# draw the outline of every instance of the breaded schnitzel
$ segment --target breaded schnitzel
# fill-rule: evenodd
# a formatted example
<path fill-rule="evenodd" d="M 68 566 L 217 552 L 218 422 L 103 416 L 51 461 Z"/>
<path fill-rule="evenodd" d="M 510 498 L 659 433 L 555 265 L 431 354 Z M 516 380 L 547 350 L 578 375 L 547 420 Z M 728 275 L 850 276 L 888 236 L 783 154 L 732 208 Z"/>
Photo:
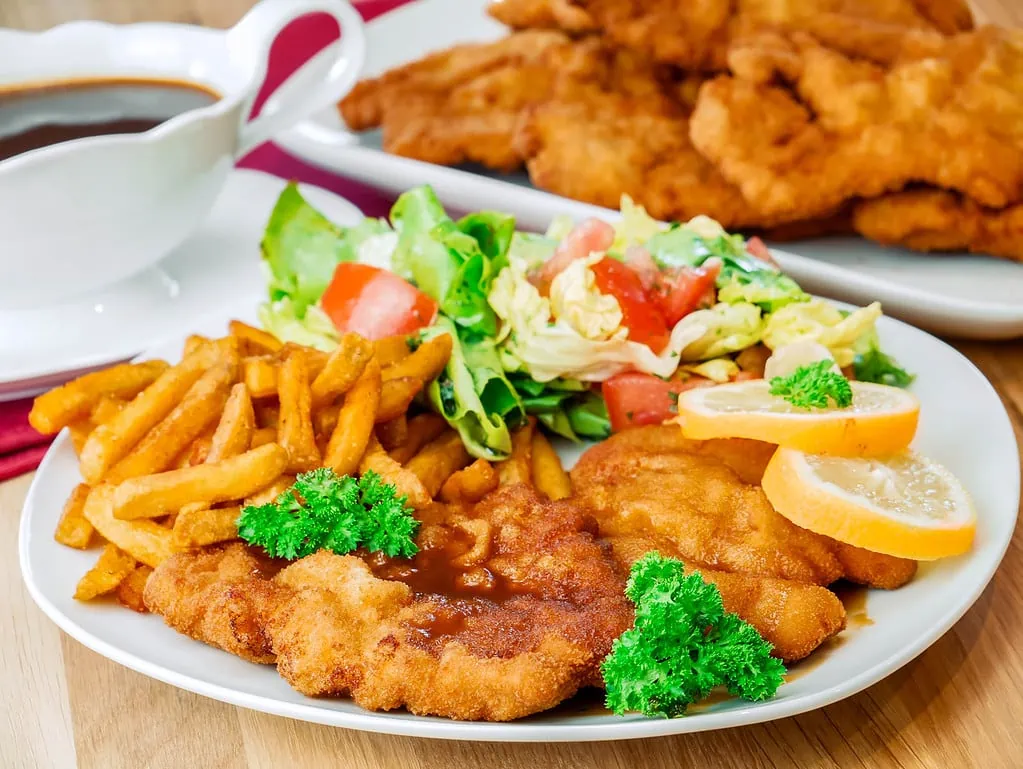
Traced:
<path fill-rule="evenodd" d="M 591 99 L 609 91 L 642 100 L 654 110 L 672 99 L 676 84 L 671 72 L 642 62 L 636 55 L 614 49 L 597 37 L 576 41 L 557 31 L 529 30 L 490 43 L 458 45 L 359 83 L 340 104 L 340 112 L 351 130 L 383 127 L 383 147 L 388 152 L 444 165 L 475 162 L 497 170 L 515 170 L 523 161 L 512 145 L 513 132 L 522 109 L 553 97 Z"/>
<path fill-rule="evenodd" d="M 870 50 L 876 40 L 909 30 L 925 30 L 949 35 L 972 29 L 972 14 L 963 0 L 700 0 L 686 2 L 679 0 L 504 0 L 491 6 L 490 14 L 514 27 L 556 27 L 575 32 L 598 29 L 618 45 L 632 48 L 654 59 L 689 69 L 710 72 L 724 70 L 729 45 L 749 34 L 765 28 L 808 31 L 825 42 L 855 55 Z"/>
<path fill-rule="evenodd" d="M 874 199 L 860 202 L 853 208 L 853 225 L 857 233 L 883 244 L 901 246 L 922 251 L 964 250 L 1023 261 L 1023 204 L 1019 203 L 1000 209 L 986 208 L 959 194 L 943 190 L 922 188 L 905 190 Z"/>
<path fill-rule="evenodd" d="M 843 578 L 873 587 L 896 588 L 912 579 L 917 563 L 853 548 L 798 527 L 774 511 L 758 484 L 773 447 L 746 441 L 692 441 L 684 438 L 677 426 L 643 427 L 621 433 L 587 450 L 571 473 L 577 499 L 594 511 L 602 538 L 647 535 L 669 541 L 686 563 L 737 573 L 826 585 Z"/>
<path fill-rule="evenodd" d="M 809 217 L 825 214 L 852 198 L 878 196 L 917 181 L 956 190 L 984 205 L 999 208 L 1023 197 L 1023 32 L 988 27 L 950 38 L 935 36 L 914 39 L 888 68 L 823 47 L 808 35 L 792 35 L 787 49 L 780 48 L 777 35 L 765 36 L 762 49 L 751 43 L 744 46 L 736 77 L 719 77 L 703 86 L 689 125 L 694 146 L 766 213 Z M 790 84 L 791 88 L 763 82 L 773 73 Z"/>
<path fill-rule="evenodd" d="M 471 509 L 437 505 L 425 511 L 417 541 L 421 550 L 413 560 L 391 559 L 365 554 L 342 556 L 322 551 L 292 563 L 271 579 L 258 575 L 258 558 L 240 544 L 175 556 L 155 570 L 146 589 L 147 604 L 170 624 L 193 637 L 258 661 L 276 660 L 280 674 L 299 691 L 312 696 L 349 694 L 367 709 L 388 710 L 404 706 L 414 713 L 464 719 L 504 721 L 551 708 L 584 686 L 599 683 L 599 665 L 618 636 L 632 623 L 632 609 L 607 551 L 587 530 L 587 522 L 570 502 L 548 503 L 522 485 L 498 491 Z M 241 609 L 226 613 L 223 600 L 207 607 L 205 598 L 229 593 Z M 240 638 L 238 625 L 248 628 Z"/>

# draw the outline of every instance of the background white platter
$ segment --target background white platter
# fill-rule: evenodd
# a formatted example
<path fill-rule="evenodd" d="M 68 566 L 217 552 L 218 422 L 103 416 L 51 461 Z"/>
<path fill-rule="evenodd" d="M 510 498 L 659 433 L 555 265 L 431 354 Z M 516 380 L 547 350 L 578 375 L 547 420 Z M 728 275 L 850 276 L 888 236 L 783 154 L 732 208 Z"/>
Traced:
<path fill-rule="evenodd" d="M 896 248 L 887 248 L 856 237 L 837 237 L 773 245 L 779 263 L 810 291 L 861 304 L 877 299 L 883 302 L 886 312 L 937 333 L 984 339 L 1010 338 L 1023 335 L 1023 265 L 1009 261 L 965 254 L 920 254 Z M 386 154 L 380 148 L 379 132 L 349 133 L 333 108 L 279 136 L 276 141 L 286 149 L 313 164 L 397 194 L 417 184 L 430 183 L 445 203 L 461 211 L 492 208 L 515 214 L 524 229 L 543 230 L 555 215 L 614 217 L 613 212 L 534 189 L 524 174 L 500 175 L 478 169 L 447 168 Z M 380 16 L 366 26 L 368 53 L 363 75 L 373 76 L 429 53 L 461 42 L 494 40 L 506 34 L 506 29 L 483 12 L 489 0 L 419 0 Z"/>
<path fill-rule="evenodd" d="M 259 244 L 269 215 L 286 181 L 252 170 L 234 170 L 212 210 L 198 232 L 153 268 L 94 295 L 55 307 L 0 311 L 0 402 L 33 394 L 88 370 L 134 356 L 157 340 L 186 329 L 199 317 L 223 303 L 258 294 L 265 289 L 259 262 Z M 303 185 L 302 192 L 315 205 L 338 224 L 352 224 L 362 219 L 362 212 L 348 201 L 321 188 Z M 82 253 L 68 258 L 89 259 L 88 244 L 82 243 Z"/>
<path fill-rule="evenodd" d="M 924 408 L 916 448 L 950 467 L 973 493 L 979 515 L 977 541 L 969 555 L 923 565 L 914 581 L 898 591 L 869 591 L 867 606 L 873 625 L 850 629 L 822 660 L 801 668 L 772 701 L 756 704 L 727 700 L 675 721 L 594 714 L 568 704 L 548 714 L 506 724 L 470 723 L 412 716 L 404 712 L 370 713 L 343 699 L 309 699 L 292 690 L 270 666 L 256 666 L 178 634 L 153 615 L 139 615 L 112 604 L 75 602 L 71 597 L 77 580 L 94 562 L 97 551 L 81 552 L 58 545 L 52 535 L 66 497 L 80 480 L 76 459 L 66 435 L 59 437 L 45 458 L 29 492 L 22 515 L 19 539 L 20 566 L 29 592 L 45 613 L 73 638 L 110 659 L 158 680 L 239 706 L 313 722 L 382 733 L 453 739 L 500 741 L 579 741 L 629 739 L 733 727 L 794 715 L 832 703 L 873 684 L 913 659 L 949 629 L 978 598 L 1003 557 L 1014 529 L 1019 502 L 1019 457 L 1009 419 L 994 389 L 971 363 L 945 343 L 905 324 L 887 318 L 878 323 L 883 346 L 919 377 L 913 387 Z M 188 331 L 222 336 L 231 317 L 253 321 L 259 295 L 221 306 L 216 315 L 194 323 Z M 184 334 L 147 352 L 146 357 L 178 358 Z M 564 453 L 570 465 L 579 451 Z"/>

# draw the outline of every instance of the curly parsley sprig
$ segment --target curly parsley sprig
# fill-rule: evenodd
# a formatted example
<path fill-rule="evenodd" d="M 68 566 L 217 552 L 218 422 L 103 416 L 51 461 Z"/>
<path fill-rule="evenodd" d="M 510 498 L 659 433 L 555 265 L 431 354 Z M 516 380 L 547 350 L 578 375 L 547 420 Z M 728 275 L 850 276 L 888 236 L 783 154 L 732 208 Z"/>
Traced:
<path fill-rule="evenodd" d="M 770 380 L 770 394 L 780 396 L 793 405 L 805 409 L 824 409 L 833 405 L 839 408 L 845 408 L 851 405 L 853 397 L 851 385 L 846 377 L 834 370 L 834 362 L 829 360 L 821 360 L 800 367 L 786 377 L 775 377 Z"/>
<path fill-rule="evenodd" d="M 358 479 L 348 476 L 339 477 L 330 468 L 321 468 L 297 476 L 294 485 L 268 504 L 244 508 L 237 522 L 239 537 L 251 544 L 263 547 L 270 556 L 292 560 L 304 557 L 323 548 L 342 555 L 363 546 L 372 552 L 380 551 L 389 556 L 412 557 L 418 551 L 414 539 L 418 526 L 405 497 L 398 495 L 393 485 L 384 483 L 378 474 L 368 470 Z"/>
<path fill-rule="evenodd" d="M 750 625 L 732 613 L 725 613 L 718 587 L 705 582 L 699 574 L 685 575 L 682 562 L 650 552 L 632 566 L 625 593 L 635 605 L 635 625 L 616 640 L 602 667 L 606 690 L 606 706 L 619 715 L 635 710 L 649 716 L 676 717 L 684 715 L 688 706 L 705 698 L 715 686 L 724 685 L 732 695 L 756 702 L 772 697 L 783 682 L 785 668 L 779 660 L 770 656 L 772 646 Z"/>

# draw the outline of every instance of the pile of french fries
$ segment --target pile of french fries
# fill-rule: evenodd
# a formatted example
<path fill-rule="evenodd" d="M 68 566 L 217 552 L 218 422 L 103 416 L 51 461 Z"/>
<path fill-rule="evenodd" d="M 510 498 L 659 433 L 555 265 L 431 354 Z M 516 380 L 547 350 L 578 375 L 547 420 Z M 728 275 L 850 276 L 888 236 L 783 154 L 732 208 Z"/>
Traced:
<path fill-rule="evenodd" d="M 554 449 L 531 421 L 514 432 L 512 457 L 494 465 L 483 459 L 472 460 L 457 433 L 439 415 L 426 411 L 410 416 L 409 409 L 424 386 L 442 372 L 451 353 L 451 338 L 443 334 L 422 343 L 401 335 L 373 342 L 346 333 L 332 353 L 280 341 L 266 332 L 234 320 L 224 338 L 188 337 L 181 362 L 148 361 L 122 364 L 78 378 L 35 399 L 29 422 L 39 431 L 51 435 L 67 428 L 76 451 L 83 480 L 68 498 L 54 535 L 58 543 L 84 550 L 103 542 L 97 562 L 79 581 L 74 597 L 85 600 L 112 594 L 126 607 L 144 613 L 143 589 L 151 570 L 176 552 L 237 539 L 236 521 L 244 505 L 268 503 L 293 483 L 296 474 L 327 465 L 340 475 L 376 471 L 418 510 L 438 502 L 471 505 L 502 484 L 528 483 L 554 500 L 571 494 L 570 482 Z"/>

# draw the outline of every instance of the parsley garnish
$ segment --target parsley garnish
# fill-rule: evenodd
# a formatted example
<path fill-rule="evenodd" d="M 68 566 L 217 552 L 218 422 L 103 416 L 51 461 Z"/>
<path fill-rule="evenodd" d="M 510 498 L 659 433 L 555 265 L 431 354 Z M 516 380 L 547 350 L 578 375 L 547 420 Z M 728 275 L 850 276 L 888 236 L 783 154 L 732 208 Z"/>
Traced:
<path fill-rule="evenodd" d="M 262 546 L 270 556 L 292 560 L 305 557 L 323 548 L 342 555 L 362 546 L 372 552 L 380 551 L 389 556 L 412 557 L 418 551 L 413 539 L 419 524 L 413 516 L 404 496 L 398 496 L 393 485 L 384 483 L 377 473 L 368 470 L 358 479 L 348 476 L 339 477 L 329 468 L 320 468 L 298 476 L 291 488 L 280 494 L 275 501 L 261 506 L 246 506 L 237 520 L 238 536 L 251 544 Z"/>
<path fill-rule="evenodd" d="M 705 582 L 697 572 L 685 576 L 682 562 L 650 552 L 633 564 L 625 593 L 636 606 L 634 626 L 614 642 L 610 655 L 602 662 L 607 707 L 619 715 L 632 710 L 649 716 L 676 717 L 684 715 L 688 706 L 705 698 L 715 686 L 724 685 L 732 695 L 755 702 L 772 697 L 783 682 L 785 669 L 781 661 L 770 656 L 772 647 L 754 628 L 734 614 L 725 613 L 718 587 Z"/>
<path fill-rule="evenodd" d="M 780 396 L 793 405 L 805 409 L 823 409 L 833 405 L 841 409 L 851 405 L 853 396 L 851 385 L 845 377 L 833 370 L 834 361 L 822 360 L 800 367 L 787 377 L 775 377 L 770 380 L 770 394 Z"/>
<path fill-rule="evenodd" d="M 422 345 L 422 339 L 419 333 L 406 336 L 405 342 L 410 352 L 414 352 Z"/>

